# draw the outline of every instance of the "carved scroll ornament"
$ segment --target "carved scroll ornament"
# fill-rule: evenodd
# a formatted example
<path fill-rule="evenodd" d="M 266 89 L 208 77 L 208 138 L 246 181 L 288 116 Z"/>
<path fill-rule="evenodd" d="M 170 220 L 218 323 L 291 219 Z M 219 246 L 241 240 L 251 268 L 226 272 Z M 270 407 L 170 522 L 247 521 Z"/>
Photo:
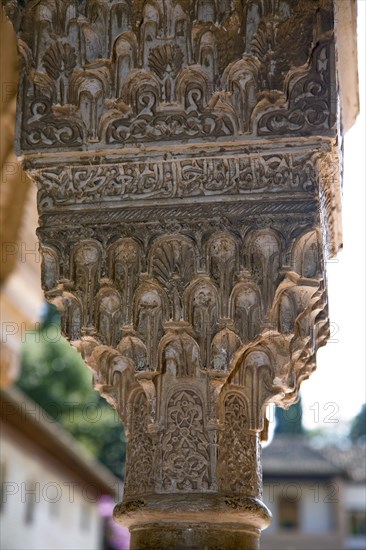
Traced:
<path fill-rule="evenodd" d="M 117 1 L 95 0 L 87 2 L 31 0 L 24 5 L 8 0 L 4 6 L 17 27 L 22 64 L 20 98 L 23 115 L 19 144 L 23 151 L 59 149 L 96 150 L 103 146 L 114 147 L 129 143 L 226 138 L 232 136 L 271 136 L 326 133 L 335 128 L 336 98 L 334 87 L 334 54 L 332 48 L 332 2 L 321 0 L 238 0 L 218 3 L 214 0 L 188 1 Z"/>
<path fill-rule="evenodd" d="M 315 369 L 317 348 L 325 344 L 329 334 L 325 268 L 325 260 L 341 247 L 336 91 L 332 1 L 324 0 L 196 0 L 91 0 L 87 2 L 30 0 L 24 3 L 8 0 L 4 5 L 16 28 L 21 61 L 17 149 L 23 153 L 26 169 L 38 186 L 39 234 L 43 259 L 42 282 L 47 298 L 61 310 L 63 334 L 79 349 L 94 374 L 94 385 L 114 405 L 125 425 L 128 442 L 124 501 L 115 514 L 134 530 L 141 524 L 170 523 L 249 524 L 256 534 L 269 523 L 269 513 L 261 502 L 260 438 L 265 433 L 265 409 L 271 401 L 286 408 L 297 400 L 300 384 Z"/>

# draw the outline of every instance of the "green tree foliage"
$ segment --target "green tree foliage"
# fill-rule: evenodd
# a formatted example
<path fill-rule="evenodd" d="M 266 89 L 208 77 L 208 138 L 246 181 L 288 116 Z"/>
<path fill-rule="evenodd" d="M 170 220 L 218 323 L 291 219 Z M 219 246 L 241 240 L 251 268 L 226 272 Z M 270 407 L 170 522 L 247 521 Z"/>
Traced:
<path fill-rule="evenodd" d="M 361 438 L 366 439 L 366 402 L 362 407 L 360 411 L 357 415 L 353 420 L 351 426 L 349 435 L 352 442 L 357 443 Z"/>
<path fill-rule="evenodd" d="M 277 407 L 276 406 L 275 417 L 276 421 L 274 435 L 303 435 L 305 432 L 302 423 L 302 410 L 301 399 L 287 410 Z"/>
<path fill-rule="evenodd" d="M 86 366 L 80 355 L 60 334 L 60 319 L 56 309 L 47 304 L 43 321 L 37 331 L 27 333 L 22 352 L 21 375 L 17 383 L 20 389 L 44 409 L 49 415 L 55 419 L 95 456 L 117 476 L 122 478 L 125 455 L 125 438 L 122 426 L 114 410 L 92 387 L 92 374 Z"/>

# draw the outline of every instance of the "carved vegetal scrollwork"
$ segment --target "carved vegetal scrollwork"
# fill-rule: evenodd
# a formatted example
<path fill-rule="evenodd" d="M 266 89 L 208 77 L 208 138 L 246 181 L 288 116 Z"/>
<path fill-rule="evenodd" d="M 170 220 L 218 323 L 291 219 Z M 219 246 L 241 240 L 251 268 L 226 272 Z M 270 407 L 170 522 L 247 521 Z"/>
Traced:
<path fill-rule="evenodd" d="M 332 71 L 333 57 L 332 45 L 328 42 L 319 44 L 313 51 L 310 70 L 297 69 L 290 74 L 287 81 L 288 93 L 288 99 L 287 108 L 283 108 L 281 99 L 277 99 L 273 105 L 269 105 L 263 110 L 267 111 L 258 119 L 258 136 L 278 134 L 283 135 L 293 132 L 301 132 L 307 129 L 310 133 L 313 129 L 326 131 L 334 126 L 336 109 L 336 93 L 331 83 L 332 78 L 329 73 Z"/>
<path fill-rule="evenodd" d="M 163 453 L 162 458 L 162 476 L 164 489 L 176 491 L 197 491 L 208 489 L 210 484 L 209 451 L 209 442 L 204 425 L 204 413 L 202 401 L 193 390 L 178 390 L 172 395 L 167 404 L 167 415 L 165 432 L 162 442 Z"/>
<path fill-rule="evenodd" d="M 17 20 L 20 36 L 24 44 L 24 67 L 27 74 L 24 89 L 24 112 L 22 149 L 29 150 L 35 145 L 45 150 L 62 147 L 83 147 L 85 134 L 90 147 L 94 143 L 117 144 L 126 142 L 178 140 L 207 137 L 238 136 L 251 133 L 255 135 L 274 135 L 316 132 L 334 127 L 332 79 L 334 54 L 329 46 L 332 15 L 331 2 L 301 0 L 300 5 L 284 2 L 263 4 L 255 1 L 247 5 L 237 0 L 219 7 L 213 2 L 168 2 L 163 6 L 161 2 L 77 4 L 57 1 L 50 5 L 40 2 L 35 9 L 32 3 L 21 7 L 15 16 L 9 0 L 5 4 L 10 16 Z M 311 51 L 314 26 L 321 43 Z M 287 54 L 287 39 L 290 32 L 293 38 L 291 55 Z M 303 32 L 292 33 L 298 26 Z M 52 98 L 56 104 L 46 103 Z"/>
<path fill-rule="evenodd" d="M 148 493 L 154 488 L 154 456 L 152 442 L 150 436 L 146 433 L 147 423 L 147 404 L 145 394 L 141 391 L 135 395 L 132 401 L 130 415 L 130 425 L 129 429 L 130 433 L 127 455 L 126 467 L 125 490 L 126 494 L 131 495 L 136 495 Z"/>
<path fill-rule="evenodd" d="M 33 101 L 26 100 L 29 110 L 29 118 L 24 122 L 24 126 L 21 138 L 21 147 L 25 150 L 40 147 L 44 148 L 61 147 L 71 147 L 80 149 L 83 143 L 84 125 L 81 117 L 73 106 L 67 105 L 61 109 L 52 106 L 51 100 L 47 97 L 37 96 Z"/>
<path fill-rule="evenodd" d="M 44 211 L 51 208 L 57 208 L 63 205 L 91 203 L 96 200 L 120 201 L 122 199 L 147 200 L 219 196 L 241 195 L 266 192 L 276 194 L 290 191 L 297 193 L 311 193 L 317 187 L 316 172 L 317 159 L 308 154 L 296 154 L 258 155 L 253 153 L 245 156 L 239 155 L 235 157 L 189 159 L 167 162 L 130 162 L 121 164 L 75 167 L 64 169 L 46 169 L 33 174 L 40 183 L 39 206 Z"/>
<path fill-rule="evenodd" d="M 219 485 L 221 489 L 230 493 L 242 493 L 256 497 L 260 496 L 261 479 L 258 475 L 258 469 L 257 462 L 261 458 L 258 454 L 258 435 L 249 432 L 248 404 L 244 398 L 236 393 L 230 393 L 225 397 L 224 408 L 225 422 L 223 431 L 220 437 L 219 447 L 218 472 Z"/>

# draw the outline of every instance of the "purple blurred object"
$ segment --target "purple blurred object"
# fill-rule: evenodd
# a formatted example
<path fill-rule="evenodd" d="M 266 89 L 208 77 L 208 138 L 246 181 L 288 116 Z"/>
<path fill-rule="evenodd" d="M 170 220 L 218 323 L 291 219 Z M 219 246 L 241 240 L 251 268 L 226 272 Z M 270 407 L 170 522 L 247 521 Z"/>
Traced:
<path fill-rule="evenodd" d="M 118 524 L 113 521 L 113 510 L 115 503 L 112 497 L 104 494 L 99 501 L 99 512 L 102 517 L 105 518 L 107 534 L 106 535 L 108 547 L 114 550 L 129 550 L 130 540 L 130 534 L 128 529 Z"/>

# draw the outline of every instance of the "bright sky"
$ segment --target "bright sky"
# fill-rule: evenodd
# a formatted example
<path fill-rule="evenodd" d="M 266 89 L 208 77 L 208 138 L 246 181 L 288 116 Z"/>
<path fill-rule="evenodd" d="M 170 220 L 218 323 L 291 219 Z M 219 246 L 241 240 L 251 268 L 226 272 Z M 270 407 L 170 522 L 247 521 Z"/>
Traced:
<path fill-rule="evenodd" d="M 317 357 L 317 371 L 302 385 L 302 392 L 304 423 L 307 428 L 324 428 L 335 429 L 337 425 L 329 420 L 348 420 L 357 414 L 366 399 L 365 354 L 365 185 L 366 178 L 365 173 L 366 144 L 365 139 L 365 40 L 366 0 L 358 0 L 358 45 L 361 112 L 355 125 L 345 136 L 345 167 L 343 186 L 343 238 L 344 248 L 336 259 L 328 263 L 329 303 L 333 339 L 326 347 L 319 350 Z"/>

